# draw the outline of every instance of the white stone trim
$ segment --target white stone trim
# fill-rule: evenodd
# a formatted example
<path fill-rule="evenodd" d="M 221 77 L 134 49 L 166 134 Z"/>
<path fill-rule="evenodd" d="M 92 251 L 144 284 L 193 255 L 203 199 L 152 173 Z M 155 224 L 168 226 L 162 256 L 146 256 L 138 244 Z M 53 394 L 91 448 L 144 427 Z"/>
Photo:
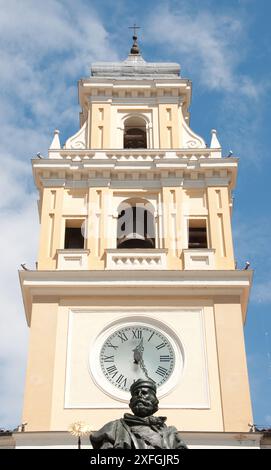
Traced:
<path fill-rule="evenodd" d="M 182 438 L 190 449 L 242 449 L 246 450 L 251 449 L 261 449 L 261 442 L 264 436 L 264 433 L 246 433 L 236 430 L 236 432 L 210 432 L 194 431 L 188 432 L 180 429 Z M 78 448 L 77 441 L 75 437 L 66 431 L 26 432 L 13 432 L 10 440 L 16 449 L 65 449 Z M 91 446 L 88 436 L 82 436 L 82 448 L 91 450 Z"/>
<path fill-rule="evenodd" d="M 66 142 L 64 146 L 65 150 L 69 149 L 73 150 L 82 149 L 86 149 L 87 143 L 87 122 L 86 120 L 82 127 L 78 130 L 78 132 L 69 138 Z M 53 155 L 49 154 L 49 158 L 53 158 Z"/>
<path fill-rule="evenodd" d="M 211 139 L 210 148 L 214 148 L 221 151 L 221 146 L 217 136 L 217 131 L 214 129 L 212 129 L 211 132 Z"/>
<path fill-rule="evenodd" d="M 197 269 L 204 270 L 215 270 L 215 249 L 183 249 L 184 270 L 193 270 Z"/>
<path fill-rule="evenodd" d="M 182 134 L 183 144 L 184 148 L 197 149 L 201 148 L 202 149 L 206 149 L 206 145 L 203 139 L 190 128 L 186 122 L 183 116 L 182 117 Z M 182 113 L 182 111 L 180 108 L 180 112 Z"/>
<path fill-rule="evenodd" d="M 210 270 L 180 271 L 160 270 L 130 271 L 129 278 L 126 271 L 97 270 L 93 271 L 28 271 L 20 270 L 19 274 L 26 314 L 28 322 L 30 322 L 33 296 L 38 295 L 59 296 L 68 294 L 73 296 L 92 295 L 100 295 L 105 296 L 114 294 L 123 295 L 149 296 L 162 295 L 168 296 L 173 295 L 189 295 L 199 297 L 208 295 L 239 296 L 242 304 L 244 319 L 246 312 L 247 304 L 254 271 L 224 270 Z"/>
<path fill-rule="evenodd" d="M 224 159 L 218 158 L 209 158 L 205 153 L 173 151 L 166 150 L 162 152 L 149 149 L 144 151 L 111 150 L 107 152 L 93 152 L 71 151 L 63 154 L 63 158 L 53 157 L 51 150 L 50 159 L 36 159 L 32 161 L 35 183 L 38 188 L 54 186 L 59 187 L 69 187 L 74 185 L 80 187 L 93 187 L 97 186 L 116 187 L 122 187 L 126 185 L 133 187 L 139 183 L 145 187 L 178 186 L 199 186 L 204 187 L 217 185 L 235 187 L 237 172 L 237 158 Z"/>
<path fill-rule="evenodd" d="M 56 249 L 57 257 L 57 270 L 88 270 L 88 257 L 91 250 L 79 249 Z"/>
<path fill-rule="evenodd" d="M 218 149 L 208 148 L 205 146 L 200 148 L 182 148 L 170 149 L 172 148 L 164 149 L 159 148 L 137 149 L 123 149 L 123 147 L 104 150 L 98 149 L 69 148 L 57 149 L 50 149 L 50 155 L 52 160 L 54 160 L 54 153 L 60 154 L 61 158 L 66 161 L 68 160 L 72 160 L 76 157 L 80 157 L 81 160 L 85 159 L 89 160 L 94 159 L 109 159 L 111 154 L 115 154 L 121 156 L 129 155 L 130 154 L 135 156 L 140 155 L 150 155 L 153 159 L 156 155 L 165 156 L 171 158 L 180 159 L 184 158 L 185 160 L 193 158 L 193 160 L 203 159 L 207 159 L 208 164 L 212 165 L 226 163 L 235 162 L 239 160 L 235 157 L 230 157 L 226 159 L 217 158 L 213 159 L 213 155 L 216 155 Z M 48 161 L 47 159 L 39 160 L 41 159 L 33 159 L 33 161 L 42 165 Z M 151 124 L 151 119 L 148 117 L 149 124 Z M 127 113 L 127 117 L 131 115 L 131 113 Z M 50 159 L 50 164 L 53 165 L 53 163 Z M 149 112 L 145 114 L 151 114 L 151 110 Z M 85 125 L 79 130 L 82 131 L 82 130 Z M 143 112 L 142 112 L 142 119 L 144 114 Z M 144 120 L 147 120 L 146 115 Z M 210 157 L 213 160 L 209 161 Z M 58 164 L 61 162 L 55 162 Z"/>
<path fill-rule="evenodd" d="M 106 255 L 106 265 L 105 269 L 112 270 L 132 270 L 142 270 L 167 269 L 167 263 L 166 250 L 153 249 L 147 250 L 133 249 L 135 250 L 117 249 L 105 249 Z"/>

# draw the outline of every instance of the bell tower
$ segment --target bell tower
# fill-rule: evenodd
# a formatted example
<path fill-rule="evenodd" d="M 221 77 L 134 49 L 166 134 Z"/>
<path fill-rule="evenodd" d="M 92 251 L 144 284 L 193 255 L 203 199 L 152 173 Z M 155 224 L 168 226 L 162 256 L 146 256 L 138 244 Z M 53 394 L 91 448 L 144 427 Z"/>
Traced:
<path fill-rule="evenodd" d="M 32 160 L 34 180 L 39 193 L 40 239 L 37 269 L 33 271 L 20 271 L 20 279 L 30 338 L 23 416 L 28 431 L 65 431 L 72 422 L 83 420 L 95 429 L 127 412 L 130 385 L 140 377 L 150 377 L 157 383 L 160 414 L 167 415 L 169 423 L 182 430 L 204 432 L 247 432 L 252 418 L 243 331 L 252 277 L 251 270 L 241 271 L 235 268 L 231 228 L 232 192 L 236 182 L 238 159 L 234 157 L 223 158 L 216 131 L 212 129 L 210 146 L 190 128 L 191 82 L 180 75 L 180 66 L 175 63 L 151 63 L 144 60 L 140 52 L 135 33 L 133 47 L 124 62 L 100 62 L 92 65 L 90 76 L 79 81 L 80 129 L 61 146 L 59 133 L 56 129 L 47 158 Z"/>

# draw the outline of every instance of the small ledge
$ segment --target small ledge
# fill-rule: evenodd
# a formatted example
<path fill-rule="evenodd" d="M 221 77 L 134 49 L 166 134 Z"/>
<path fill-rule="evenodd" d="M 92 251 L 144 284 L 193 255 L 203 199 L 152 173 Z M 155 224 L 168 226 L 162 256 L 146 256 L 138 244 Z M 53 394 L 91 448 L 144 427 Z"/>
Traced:
<path fill-rule="evenodd" d="M 183 252 L 184 270 L 215 270 L 215 249 L 184 249 Z"/>
<path fill-rule="evenodd" d="M 57 270 L 88 270 L 88 257 L 91 250 L 85 249 L 57 249 Z"/>

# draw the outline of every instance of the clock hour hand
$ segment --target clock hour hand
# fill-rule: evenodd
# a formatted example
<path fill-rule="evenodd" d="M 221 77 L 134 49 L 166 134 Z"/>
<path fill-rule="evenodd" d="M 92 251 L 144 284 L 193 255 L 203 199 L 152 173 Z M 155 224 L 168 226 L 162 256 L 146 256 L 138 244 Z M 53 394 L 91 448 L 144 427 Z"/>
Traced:
<path fill-rule="evenodd" d="M 134 362 L 135 364 L 139 364 L 141 362 L 142 354 L 138 349 L 135 349 L 133 350 L 134 354 Z"/>
<path fill-rule="evenodd" d="M 148 372 L 145 366 L 145 364 L 143 358 L 143 353 L 144 349 L 143 342 L 143 337 L 137 347 L 133 350 L 134 354 L 134 362 L 135 364 L 139 364 L 140 367 L 144 373 L 147 379 L 150 379 Z"/>
<path fill-rule="evenodd" d="M 143 338 L 135 349 L 133 349 L 134 355 L 134 363 L 136 364 L 140 364 L 142 360 L 142 354 L 144 349 L 143 344 Z"/>
<path fill-rule="evenodd" d="M 146 377 L 146 378 L 150 379 L 150 378 L 143 359 L 143 353 L 144 349 L 143 342 L 143 337 L 137 347 L 133 350 L 134 354 L 134 363 L 139 365 L 141 369 L 144 373 Z"/>

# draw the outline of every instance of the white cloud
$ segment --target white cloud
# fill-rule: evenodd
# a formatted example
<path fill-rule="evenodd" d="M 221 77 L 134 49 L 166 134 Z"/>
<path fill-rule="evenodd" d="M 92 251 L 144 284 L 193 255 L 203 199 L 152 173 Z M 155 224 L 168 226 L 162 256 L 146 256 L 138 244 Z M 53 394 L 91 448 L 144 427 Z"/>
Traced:
<path fill-rule="evenodd" d="M 87 59 L 87 54 L 93 57 L 98 56 L 105 56 L 110 50 L 115 56 L 115 52 L 111 49 L 107 39 L 107 33 L 91 5 L 87 5 L 81 0 L 76 2 L 56 0 L 25 0 L 21 3 L 16 0 L 11 0 L 7 3 L 1 0 L 0 5 L 1 11 L 0 24 L 1 36 L 8 43 L 10 52 L 17 56 L 25 57 L 29 63 L 33 64 L 41 61 L 45 54 L 48 56 L 48 62 L 50 62 L 50 52 L 53 51 L 55 56 L 59 53 L 65 52 L 69 54 L 76 53 L 82 55 Z M 81 68 L 83 62 L 78 62 Z M 62 62 L 59 64 L 62 69 Z M 84 61 L 83 65 L 87 65 Z"/>
<path fill-rule="evenodd" d="M 106 31 L 91 6 L 86 7 L 83 1 L 74 2 L 55 0 L 46 1 L 26 0 L 22 2 L 12 0 L 8 2 L 0 2 L 1 11 L 0 20 L 0 35 L 1 43 L 0 62 L 1 66 L 0 85 L 2 93 L 2 105 L 0 111 L 0 122 L 6 122 L 7 117 L 15 124 L 23 127 L 35 124 L 43 131 L 45 127 L 63 124 L 65 130 L 76 121 L 76 112 L 67 114 L 67 109 L 73 107 L 77 101 L 77 80 L 83 75 L 89 74 L 89 66 L 92 61 L 110 56 L 116 59 L 116 54 L 109 42 Z"/>
<path fill-rule="evenodd" d="M 265 97 L 270 88 L 269 81 L 263 78 L 253 79 L 243 65 L 250 53 L 249 27 L 254 27 L 243 13 L 236 15 L 236 10 L 226 9 L 221 8 L 218 12 L 203 6 L 196 11 L 189 2 L 182 2 L 174 6 L 168 1 L 166 6 L 158 7 L 152 14 L 147 22 L 145 36 L 150 43 L 155 44 L 169 57 L 174 55 L 180 63 L 185 65 L 202 89 L 211 93 L 216 92 L 220 94 L 220 100 L 217 104 L 217 121 L 213 124 L 219 131 L 219 135 L 222 145 L 228 150 L 232 149 L 235 155 L 244 157 L 247 163 L 256 167 L 260 167 L 266 154 L 259 138 L 262 129 L 265 104 Z"/>
<path fill-rule="evenodd" d="M 77 80 L 89 73 L 89 68 L 92 61 L 118 57 L 112 48 L 106 31 L 91 5 L 87 5 L 84 1 L 39 0 L 9 1 L 0 0 L 0 39 L 1 43 L 0 60 L 1 73 L 0 78 L 1 97 L 0 110 L 1 168 L 0 172 L 1 192 L 0 207 L 1 229 L 0 233 L 1 261 L 0 293 L 1 303 L 0 326 L 0 360 L 1 374 L 0 397 L 1 404 L 0 419 L 0 427 L 13 428 L 20 422 L 21 417 L 28 330 L 26 324 L 17 270 L 22 262 L 34 268 L 37 255 L 39 225 L 36 200 L 38 196 L 32 182 L 30 158 L 39 151 L 46 153 L 55 127 L 62 129 L 62 141 L 76 130 L 78 125 L 77 92 Z"/>
<path fill-rule="evenodd" d="M 237 68 L 244 54 L 243 49 L 234 47 L 245 35 L 242 20 L 236 18 L 234 14 L 230 15 L 216 14 L 211 11 L 205 11 L 201 10 L 196 13 L 188 10 L 183 3 L 175 12 L 166 7 L 158 8 L 149 20 L 146 33 L 150 41 L 155 41 L 162 47 L 170 48 L 171 52 L 178 53 L 184 63 L 195 72 L 206 88 L 229 92 L 237 89 L 247 96 L 255 97 L 258 93 L 258 89 L 248 77 L 238 77 Z"/>
<path fill-rule="evenodd" d="M 18 271 L 20 264 L 26 262 L 27 265 L 32 267 L 36 258 L 38 230 L 36 203 L 36 197 L 32 194 L 27 195 L 23 194 L 24 187 L 23 183 L 18 183 L 19 188 L 17 192 L 16 209 L 7 209 L 1 208 L 0 213 L 1 222 L 0 244 L 2 248 L 1 259 L 1 273 L 0 292 L 1 304 L 0 327 L 1 336 L 0 349 L 1 382 L 0 393 L 1 408 L 0 415 L 0 427 L 14 427 L 20 422 L 22 410 L 22 400 L 26 362 L 27 341 L 28 335 L 18 278 Z"/>

